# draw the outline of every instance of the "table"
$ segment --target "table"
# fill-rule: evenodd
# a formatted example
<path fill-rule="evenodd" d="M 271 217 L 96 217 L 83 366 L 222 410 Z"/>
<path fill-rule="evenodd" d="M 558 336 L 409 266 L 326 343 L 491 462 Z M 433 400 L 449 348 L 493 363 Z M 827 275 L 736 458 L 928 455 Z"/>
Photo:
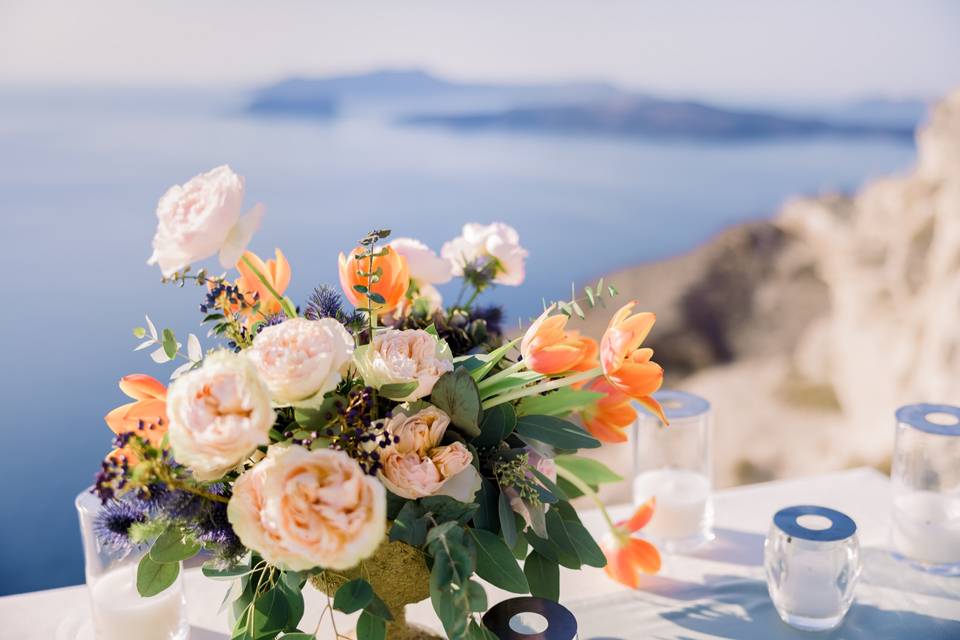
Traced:
<path fill-rule="evenodd" d="M 872 469 L 857 469 L 815 477 L 745 486 L 718 492 L 715 497 L 717 538 L 710 546 L 692 554 L 665 557 L 661 574 L 645 578 L 639 591 L 629 591 L 610 581 L 601 570 L 589 569 L 579 572 L 564 570 L 561 577 L 561 599 L 575 612 L 580 624 L 579 640 L 637 640 L 645 638 L 687 640 L 712 638 L 753 639 L 828 638 L 832 640 L 902 638 L 913 640 L 960 639 L 960 578 L 937 577 L 917 572 L 893 560 L 886 551 L 890 491 L 887 477 Z M 780 622 L 767 594 L 762 567 L 762 543 L 773 513 L 783 506 L 803 503 L 819 504 L 844 511 L 857 521 L 865 565 L 855 604 L 843 625 L 833 633 L 812 635 L 795 631 Z M 74 640 L 77 628 L 88 616 L 85 588 L 73 587 L 0 598 L 0 640 Z M 216 614 L 226 585 L 206 579 L 193 568 L 184 572 L 193 640 L 224 640 L 228 638 L 225 616 Z M 435 628 L 438 624 L 428 600 L 408 608 L 408 618 Z M 304 629 L 315 623 L 325 597 L 308 588 Z M 594 532 L 603 531 L 598 512 L 583 512 L 584 524 Z M 489 586 L 491 604 L 511 595 Z M 626 515 L 629 507 L 613 508 L 614 515 Z M 339 628 L 350 628 L 350 620 L 340 617 Z M 318 637 L 333 637 L 329 627 L 322 629 Z"/>

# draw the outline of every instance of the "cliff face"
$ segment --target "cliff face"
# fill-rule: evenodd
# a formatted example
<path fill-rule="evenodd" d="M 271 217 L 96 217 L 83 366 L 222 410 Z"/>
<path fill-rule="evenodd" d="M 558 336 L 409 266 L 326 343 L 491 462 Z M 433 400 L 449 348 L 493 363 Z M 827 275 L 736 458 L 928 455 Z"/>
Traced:
<path fill-rule="evenodd" d="M 608 275 L 627 298 L 639 299 L 643 308 L 657 310 L 659 320 L 649 340 L 668 373 L 667 384 L 702 394 L 713 402 L 716 419 L 716 477 L 720 486 L 811 473 L 861 464 L 886 465 L 892 452 L 894 409 L 909 402 L 960 403 L 960 94 L 959 90 L 938 104 L 928 125 L 919 133 L 917 166 L 905 176 L 879 180 L 852 196 L 832 195 L 789 202 L 773 222 L 750 224 L 731 229 L 692 254 Z M 616 451 L 611 461 L 623 471 L 629 470 L 629 451 Z M 600 319 L 588 321 L 587 331 L 598 336 L 603 329 Z"/>
<path fill-rule="evenodd" d="M 804 243 L 811 255 L 817 272 L 828 288 L 831 312 L 808 329 L 795 355 L 807 377 L 833 387 L 849 426 L 863 437 L 862 450 L 872 458 L 890 451 L 893 409 L 902 404 L 919 401 L 960 403 L 960 91 L 955 92 L 936 107 L 929 125 L 918 136 L 918 166 L 907 176 L 877 181 L 852 198 L 796 201 L 785 208 L 778 223 Z"/>

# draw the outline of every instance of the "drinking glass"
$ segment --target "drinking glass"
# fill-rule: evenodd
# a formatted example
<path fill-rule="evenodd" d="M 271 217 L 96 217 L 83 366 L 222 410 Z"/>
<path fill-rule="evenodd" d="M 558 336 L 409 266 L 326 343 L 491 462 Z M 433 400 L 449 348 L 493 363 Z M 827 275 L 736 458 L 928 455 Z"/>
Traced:
<path fill-rule="evenodd" d="M 894 556 L 921 570 L 944 575 L 960 575 L 960 408 L 948 405 L 926 404 L 913 404 L 899 408 L 896 413 L 896 436 L 891 475 L 893 495 L 891 546 Z"/>
<path fill-rule="evenodd" d="M 147 598 L 139 596 L 136 585 L 138 564 L 147 549 L 122 552 L 100 543 L 96 534 L 95 522 L 102 506 L 99 499 L 87 490 L 75 497 L 75 505 L 79 516 L 85 563 L 86 582 L 90 596 L 94 638 L 100 640 L 186 640 L 190 635 L 182 577 L 160 594 Z"/>
<path fill-rule="evenodd" d="M 652 498 L 657 499 L 653 517 L 642 532 L 668 553 L 692 550 L 713 539 L 712 468 L 712 411 L 708 401 L 694 394 L 672 390 L 661 390 L 653 396 L 662 406 L 670 425 L 664 428 L 657 417 L 645 410 L 641 411 L 633 430 L 634 473 L 633 486 L 634 505 L 639 505 Z"/>
<path fill-rule="evenodd" d="M 785 508 L 776 513 L 764 544 L 764 563 L 769 594 L 781 619 L 789 625 L 803 630 L 820 631 L 832 629 L 840 624 L 853 602 L 855 587 L 861 571 L 860 551 L 855 522 L 845 514 L 825 507 L 803 505 Z"/>

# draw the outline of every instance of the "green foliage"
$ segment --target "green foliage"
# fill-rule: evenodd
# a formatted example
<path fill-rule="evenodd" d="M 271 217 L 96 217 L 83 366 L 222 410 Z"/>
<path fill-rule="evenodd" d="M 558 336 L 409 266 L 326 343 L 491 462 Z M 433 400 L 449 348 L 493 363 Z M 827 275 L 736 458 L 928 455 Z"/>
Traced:
<path fill-rule="evenodd" d="M 566 420 L 552 416 L 540 415 L 527 415 L 518 417 L 516 431 L 520 436 L 548 444 L 561 449 L 572 450 L 584 448 L 597 448 L 602 444 L 577 425 Z"/>
<path fill-rule="evenodd" d="M 358 619 L 356 629 L 358 640 L 385 640 L 386 636 L 386 624 L 384 620 L 374 615 L 368 611 L 364 611 Z"/>
<path fill-rule="evenodd" d="M 464 530 L 455 522 L 447 522 L 431 529 L 427 537 L 427 550 L 433 559 L 430 583 L 431 600 L 435 611 L 440 619 L 448 636 L 452 638 L 462 638 L 466 633 L 475 607 L 480 603 L 475 595 L 471 597 L 470 577 L 475 571 L 475 559 L 473 550 L 468 546 Z"/>
<path fill-rule="evenodd" d="M 478 354 L 474 354 L 470 356 L 470 360 L 476 363 L 466 367 L 470 372 L 474 380 L 479 383 L 482 379 L 486 377 L 514 346 L 518 344 L 522 338 L 517 338 L 509 342 L 488 353 Z"/>
<path fill-rule="evenodd" d="M 517 544 L 518 538 L 518 532 L 515 515 L 510 504 L 509 498 L 501 492 L 498 499 L 498 514 L 501 532 L 504 540 L 507 545 L 512 548 Z"/>
<path fill-rule="evenodd" d="M 527 582 L 516 560 L 513 556 L 508 545 L 497 535 L 481 529 L 467 529 L 467 533 L 474 542 L 476 549 L 476 573 L 482 578 L 494 585 L 514 593 L 527 593 L 529 589 Z"/>
<path fill-rule="evenodd" d="M 199 552 L 201 545 L 193 538 L 185 535 L 179 528 L 171 527 L 162 533 L 157 539 L 150 550 L 149 555 L 152 560 L 159 563 L 170 563 L 179 562 L 191 558 Z"/>
<path fill-rule="evenodd" d="M 169 563 L 163 563 L 153 560 L 148 553 L 142 557 L 139 563 L 137 571 L 137 591 L 143 597 L 149 597 L 157 595 L 173 584 L 179 575 L 180 567 L 179 562 Z"/>
<path fill-rule="evenodd" d="M 481 477 L 481 488 L 477 495 L 478 508 L 473 517 L 473 522 L 476 527 L 495 533 L 500 531 L 498 512 L 498 499 L 500 495 L 497 485 L 485 477 Z"/>
<path fill-rule="evenodd" d="M 557 465 L 573 474 L 591 486 L 595 486 L 606 483 L 615 483 L 623 481 L 622 477 L 611 470 L 604 464 L 596 460 L 574 455 L 559 455 L 554 459 Z"/>
<path fill-rule="evenodd" d="M 524 567 L 524 572 L 530 588 L 530 593 L 534 596 L 549 599 L 555 601 L 559 601 L 559 567 L 556 562 L 544 556 L 534 549 L 525 560 Z"/>
<path fill-rule="evenodd" d="M 437 380 L 431 392 L 431 402 L 450 416 L 452 426 L 469 438 L 474 438 L 480 435 L 481 402 L 477 385 L 466 368 L 459 367 L 455 371 L 446 373 Z"/>
<path fill-rule="evenodd" d="M 534 371 L 526 370 L 510 374 L 502 378 L 488 383 L 480 387 L 482 399 L 487 399 L 505 392 L 512 389 L 526 385 L 544 378 L 544 376 Z"/>
<path fill-rule="evenodd" d="M 480 425 L 480 433 L 472 442 L 478 449 L 496 446 L 510 435 L 516 427 L 517 416 L 512 403 L 503 403 L 490 408 L 483 413 L 483 418 Z"/>
<path fill-rule="evenodd" d="M 344 583 L 337 591 L 334 597 L 333 607 L 342 612 L 348 614 L 358 611 L 366 607 L 373 599 L 374 595 L 374 591 L 371 585 L 365 579 L 358 578 Z"/>
<path fill-rule="evenodd" d="M 298 425 L 307 430 L 312 431 L 323 429 L 329 425 L 333 421 L 337 414 L 337 406 L 343 406 L 346 402 L 344 396 L 334 393 L 329 393 L 323 399 L 322 403 L 317 408 L 294 408 L 293 413 L 294 419 Z"/>
<path fill-rule="evenodd" d="M 575 315 L 581 319 L 585 319 L 585 314 L 580 304 L 581 302 L 586 303 L 591 310 L 597 306 L 606 307 L 604 296 L 611 298 L 615 297 L 619 292 L 613 285 L 609 285 L 604 289 L 604 279 L 602 277 L 594 287 L 585 286 L 583 290 L 584 297 L 578 297 L 575 285 L 571 282 L 571 298 L 567 301 L 560 301 L 554 302 L 560 312 L 568 316 Z"/>
<path fill-rule="evenodd" d="M 472 519 L 479 508 L 477 503 L 464 503 L 447 496 L 432 496 L 414 501 L 408 501 L 400 510 L 390 530 L 389 539 L 402 541 L 413 546 L 422 546 L 427 540 L 427 534 L 431 524 L 442 524 L 447 523 L 464 524 Z"/>
<path fill-rule="evenodd" d="M 522 399 L 517 406 L 516 413 L 521 416 L 538 414 L 552 416 L 563 416 L 575 411 L 588 407 L 605 396 L 605 394 L 568 387 L 564 387 L 542 395 L 529 396 Z"/>
<path fill-rule="evenodd" d="M 418 381 L 408 381 L 410 382 L 385 384 L 379 388 L 380 394 L 389 399 L 396 400 L 400 400 L 411 394 L 418 386 Z"/>

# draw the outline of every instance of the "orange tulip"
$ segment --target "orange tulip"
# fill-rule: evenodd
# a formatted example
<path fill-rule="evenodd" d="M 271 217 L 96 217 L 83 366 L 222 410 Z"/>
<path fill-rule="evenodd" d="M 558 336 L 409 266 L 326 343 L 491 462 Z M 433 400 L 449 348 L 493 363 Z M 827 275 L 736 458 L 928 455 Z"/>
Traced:
<path fill-rule="evenodd" d="M 611 443 L 627 442 L 627 436 L 624 430 L 637 419 L 637 412 L 632 405 L 632 399 L 612 385 L 604 378 L 598 378 L 586 388 L 590 391 L 604 393 L 604 397 L 599 399 L 592 405 L 584 409 L 581 413 L 581 418 L 585 427 L 596 438 L 601 441 Z"/>
<path fill-rule="evenodd" d="M 663 368 L 651 360 L 654 352 L 651 348 L 640 347 L 655 323 L 655 314 L 647 312 L 630 315 L 637 302 L 630 302 L 616 312 L 602 338 L 600 349 L 600 358 L 605 376 L 612 386 L 639 402 L 660 418 L 664 425 L 668 422 L 659 403 L 650 396 L 661 387 L 663 379 Z"/>
<path fill-rule="evenodd" d="M 242 258 L 236 265 L 241 277 L 236 282 L 248 303 L 252 305 L 255 296 L 259 294 L 260 309 L 266 315 L 278 314 L 281 310 L 280 303 L 246 263 Z M 272 287 L 278 294 L 283 295 L 289 284 L 291 277 L 291 271 L 288 261 L 278 247 L 275 251 L 275 259 L 264 261 L 251 251 L 247 251 L 243 254 L 270 283 Z"/>
<path fill-rule="evenodd" d="M 655 500 L 651 499 L 639 507 L 635 513 L 627 520 L 618 524 L 616 530 L 604 540 L 602 547 L 607 560 L 605 571 L 611 578 L 630 588 L 637 588 L 639 584 L 639 572 L 651 574 L 659 571 L 661 566 L 660 554 L 652 544 L 645 540 L 632 537 L 631 534 L 640 530 L 649 522 L 655 507 Z"/>
<path fill-rule="evenodd" d="M 122 377 L 119 383 L 120 389 L 134 401 L 115 408 L 105 416 L 105 421 L 110 429 L 117 434 L 133 432 L 147 440 L 155 446 L 159 446 L 167 430 L 168 422 L 166 410 L 166 400 L 167 390 L 161 382 L 146 374 L 133 374 Z M 131 452 L 124 450 L 115 450 L 109 455 L 114 456 L 119 454 L 126 455 L 129 460 L 134 458 Z"/>
<path fill-rule="evenodd" d="M 529 369 L 545 375 L 553 375 L 574 370 L 589 356 L 593 348 L 590 343 L 596 344 L 591 339 L 581 336 L 577 331 L 565 331 L 568 316 L 561 314 L 550 316 L 554 307 L 552 306 L 545 310 L 527 330 L 521 342 L 520 350 L 524 361 Z"/>
<path fill-rule="evenodd" d="M 406 294 L 410 284 L 409 267 L 406 259 L 391 247 L 387 246 L 380 250 L 387 252 L 383 255 L 373 258 L 372 266 L 367 258 L 357 260 L 356 256 L 366 250 L 362 247 L 357 247 L 347 257 L 341 252 L 339 256 L 339 274 L 341 286 L 348 300 L 358 309 L 365 309 L 371 303 L 366 294 L 356 290 L 356 286 L 369 287 L 369 291 L 382 297 L 383 302 L 373 302 L 372 307 L 377 313 L 384 313 L 396 308 Z M 369 282 L 370 278 L 363 273 L 375 273 L 380 270 L 379 280 L 373 283 Z"/>

